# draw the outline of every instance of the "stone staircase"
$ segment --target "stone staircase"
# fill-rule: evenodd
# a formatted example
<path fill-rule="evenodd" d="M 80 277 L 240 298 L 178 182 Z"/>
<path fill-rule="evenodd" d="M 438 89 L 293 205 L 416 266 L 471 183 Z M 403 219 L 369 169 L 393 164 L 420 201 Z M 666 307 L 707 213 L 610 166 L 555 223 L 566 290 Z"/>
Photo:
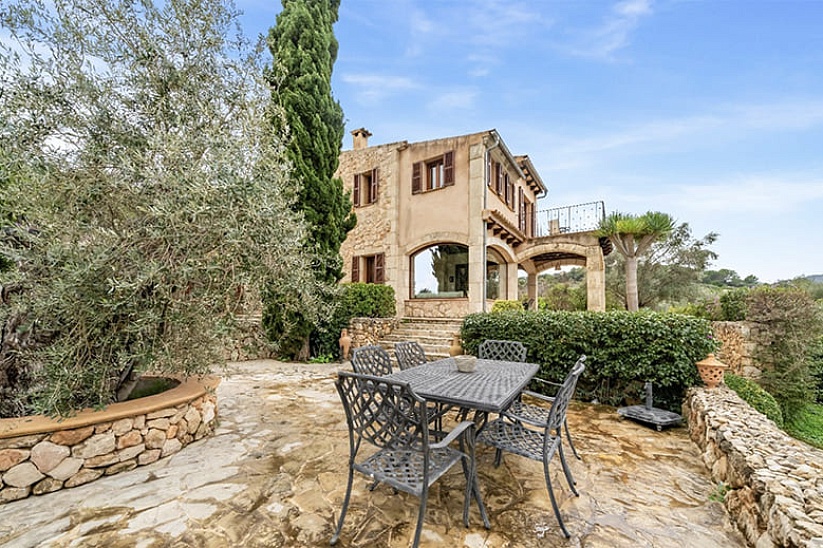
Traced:
<path fill-rule="evenodd" d="M 462 319 L 408 318 L 402 320 L 396 329 L 390 334 L 379 340 L 378 344 L 388 351 L 394 359 L 394 346 L 396 342 L 407 341 L 416 341 L 421 345 L 428 359 L 433 360 L 448 357 L 454 334 L 459 333 L 462 323 Z"/>

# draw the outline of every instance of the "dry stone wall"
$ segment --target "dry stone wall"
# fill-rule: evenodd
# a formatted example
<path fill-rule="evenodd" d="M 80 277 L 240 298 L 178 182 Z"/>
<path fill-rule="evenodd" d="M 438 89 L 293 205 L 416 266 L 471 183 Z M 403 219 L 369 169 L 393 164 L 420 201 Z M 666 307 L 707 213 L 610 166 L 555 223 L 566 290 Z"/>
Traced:
<path fill-rule="evenodd" d="M 722 385 L 716 389 L 692 388 L 685 399 L 683 414 L 688 418 L 690 436 L 702 452 L 702 457 L 714 480 L 728 490 L 725 494 L 724 504 L 750 545 L 759 548 L 786 547 L 823 547 L 823 452 L 790 437 L 767 418 L 752 408 L 731 390 Z"/>
<path fill-rule="evenodd" d="M 262 326 L 262 315 L 256 314 L 237 318 L 238 326 L 227 346 L 224 353 L 226 360 L 231 361 L 240 361 L 275 358 L 274 346 L 268 341 Z"/>
<path fill-rule="evenodd" d="M 351 347 L 352 349 L 368 345 L 376 344 L 382 338 L 390 334 L 398 325 L 398 320 L 395 318 L 354 318 L 350 320 L 348 332 L 352 339 Z"/>
<path fill-rule="evenodd" d="M 112 405 L 100 412 L 87 411 L 59 423 L 42 416 L 0 420 L 0 504 L 34 495 L 39 495 L 84 484 L 106 476 L 130 470 L 176 453 L 190 443 L 212 433 L 216 423 L 217 403 L 213 388 L 217 385 L 216 379 L 208 379 L 205 384 L 192 380 L 163 394 Z"/>
<path fill-rule="evenodd" d="M 719 359 L 730 366 L 730 373 L 749 378 L 760 378 L 762 370 L 754 358 L 758 345 L 767 343 L 766 334 L 756 322 L 712 322 L 712 327 L 715 338 L 722 344 L 718 352 Z"/>

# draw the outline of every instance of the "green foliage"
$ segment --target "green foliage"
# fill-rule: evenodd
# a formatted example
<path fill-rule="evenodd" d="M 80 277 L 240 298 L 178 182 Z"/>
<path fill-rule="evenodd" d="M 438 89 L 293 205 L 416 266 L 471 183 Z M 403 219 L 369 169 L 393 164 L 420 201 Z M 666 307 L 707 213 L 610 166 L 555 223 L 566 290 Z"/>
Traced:
<path fill-rule="evenodd" d="M 713 489 L 709 496 L 709 500 L 714 502 L 725 503 L 725 499 L 727 494 L 731 491 L 731 487 L 723 482 L 719 482 Z"/>
<path fill-rule="evenodd" d="M 308 244 L 321 259 L 313 266 L 317 275 L 325 283 L 334 283 L 342 278 L 342 261 L 339 255 L 340 246 L 356 222 L 349 196 L 343 189 L 342 181 L 333 177 L 337 168 L 344 130 L 343 110 L 332 95 L 331 79 L 339 45 L 333 33 L 333 25 L 338 19 L 339 0 L 282 0 L 283 9 L 277 16 L 276 25 L 270 29 L 267 41 L 275 64 L 265 74 L 272 87 L 272 101 L 285 112 L 285 120 L 275 117 L 271 120 L 276 128 L 281 129 L 284 121 L 290 132 L 287 153 L 294 168 L 294 176 L 302 182 L 297 203 L 310 227 Z"/>
<path fill-rule="evenodd" d="M 0 178 L 3 182 L 0 201 L 17 219 L 1 231 L 0 252 L 17 266 L 1 278 L 9 303 L 0 310 L 5 325 L 0 372 L 3 411 L 65 414 L 82 407 L 107 405 L 132 373 L 147 370 L 188 374 L 204 373 L 220 361 L 236 313 L 244 304 L 244 288 L 256 291 L 268 278 L 280 293 L 299 295 L 292 300 L 311 310 L 316 299 L 306 275 L 312 259 L 303 249 L 304 221 L 292 208 L 296 191 L 280 139 L 266 121 L 277 116 L 270 103 L 261 63 L 244 43 L 227 38 L 236 23 L 234 7 L 220 0 L 183 0 L 156 3 L 125 0 L 4 0 L 2 5 L 3 39 L 0 43 Z"/>
<path fill-rule="evenodd" d="M 786 422 L 786 431 L 795 438 L 805 442 L 819 449 L 823 449 L 823 405 L 809 403 L 804 406 L 791 421 Z"/>
<path fill-rule="evenodd" d="M 316 354 L 326 354 L 339 357 L 339 338 L 343 328 L 347 328 L 351 319 L 357 317 L 386 318 L 395 317 L 395 296 L 393 288 L 387 285 L 363 283 L 347 283 L 340 286 L 335 309 L 329 320 L 321 323 L 319 327 L 312 336 L 313 341 L 312 345 Z"/>
<path fill-rule="evenodd" d="M 748 307 L 747 299 L 750 291 L 746 288 L 737 288 L 724 292 L 720 297 L 720 301 L 721 321 L 741 321 L 746 319 Z"/>
<path fill-rule="evenodd" d="M 722 269 L 718 270 L 706 270 L 702 276 L 702 283 L 723 287 L 752 287 L 760 283 L 755 275 L 750 275 L 745 278 L 741 279 L 736 271 L 728 269 Z"/>
<path fill-rule="evenodd" d="M 541 364 L 540 377 L 556 382 L 562 381 L 580 354 L 588 355 L 587 368 L 580 381 L 578 395 L 583 399 L 593 399 L 613 405 L 642 399 L 644 382 L 654 383 L 655 405 L 673 410 L 679 410 L 686 388 L 699 382 L 695 363 L 717 348 L 709 322 L 688 316 L 650 312 L 632 313 L 622 311 L 602 313 L 592 312 L 547 312 L 506 312 L 494 314 L 472 314 L 466 317 L 461 332 L 464 352 L 476 355 L 478 345 L 485 339 L 506 339 L 522 341 L 528 348 L 528 360 Z"/>
<path fill-rule="evenodd" d="M 587 300 L 586 287 L 582 284 L 575 286 L 571 286 L 565 283 L 557 283 L 546 289 L 543 296 L 539 298 L 538 302 L 540 310 L 566 310 L 564 311 L 586 310 Z"/>
<path fill-rule="evenodd" d="M 494 313 L 517 310 L 524 310 L 523 303 L 518 300 L 496 300 L 493 305 L 491 312 Z"/>
<path fill-rule="evenodd" d="M 807 291 L 801 288 L 788 285 L 784 286 L 759 286 L 750 291 L 747 300 L 747 320 L 759 323 L 768 337 L 768 344 L 759 344 L 755 358 L 764 366 L 760 384 L 779 402 L 785 421 L 792 422 L 807 404 L 813 401 L 813 392 L 815 385 L 811 369 L 811 355 L 823 331 L 823 320 L 820 310 L 811 299 Z"/>
<path fill-rule="evenodd" d="M 752 380 L 729 373 L 725 373 L 724 378 L 725 384 L 753 408 L 774 422 L 778 427 L 782 429 L 784 425 L 784 420 L 780 407 L 774 397 Z"/>

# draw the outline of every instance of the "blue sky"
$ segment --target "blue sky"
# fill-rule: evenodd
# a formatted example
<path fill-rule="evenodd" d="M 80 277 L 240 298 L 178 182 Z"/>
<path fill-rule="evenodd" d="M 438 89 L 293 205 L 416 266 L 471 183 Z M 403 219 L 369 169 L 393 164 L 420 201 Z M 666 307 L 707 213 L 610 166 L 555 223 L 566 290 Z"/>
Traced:
<path fill-rule="evenodd" d="M 690 225 L 696 238 L 714 230 L 721 236 L 713 248 L 720 256 L 711 268 L 728 268 L 769 282 L 823 271 L 823 0 L 636 0 L 614 1 L 582 0 L 343 0 L 335 33 L 341 45 L 333 77 L 333 91 L 345 111 L 347 132 L 343 147 L 351 148 L 350 129 L 365 127 L 373 133 L 372 144 L 403 140 L 418 141 L 497 128 L 513 153 L 529 155 L 550 190 L 540 209 L 603 200 L 607 210 L 637 213 L 659 209 Z M 265 33 L 280 9 L 279 1 L 237 0 L 246 34 Z"/>

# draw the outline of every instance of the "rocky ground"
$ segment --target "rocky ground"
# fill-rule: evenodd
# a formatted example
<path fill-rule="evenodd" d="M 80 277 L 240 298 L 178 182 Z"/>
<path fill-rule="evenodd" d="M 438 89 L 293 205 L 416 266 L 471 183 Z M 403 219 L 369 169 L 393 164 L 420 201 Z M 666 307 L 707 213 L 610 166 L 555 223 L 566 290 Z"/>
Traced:
<path fill-rule="evenodd" d="M 269 360 L 229 363 L 218 391 L 219 425 L 214 436 L 198 441 L 165 460 L 71 489 L 0 505 L 0 545 L 19 547 L 41 546 L 128 547 L 327 546 L 345 493 L 348 441 L 344 414 L 333 384 L 338 364 L 317 365 L 289 364 Z M 569 421 L 582 461 L 569 459 L 582 496 L 574 498 L 566 487 L 558 461 L 553 463 L 555 488 L 571 539 L 564 539 L 553 515 L 543 479 L 541 464 L 508 454 L 499 468 L 493 468 L 494 451 L 484 448 L 479 451 L 479 480 L 493 528 L 485 530 L 474 505 L 468 530 L 462 524 L 463 477 L 458 466 L 431 489 L 421 546 L 510 547 L 553 546 L 618 547 L 745 547 L 723 506 L 714 500 L 719 494 L 683 426 L 661 432 L 619 418 L 613 408 L 578 404 L 570 410 Z M 369 493 L 369 482 L 359 475 L 339 545 L 371 548 L 409 546 L 417 515 L 418 499 L 382 486 Z"/>

